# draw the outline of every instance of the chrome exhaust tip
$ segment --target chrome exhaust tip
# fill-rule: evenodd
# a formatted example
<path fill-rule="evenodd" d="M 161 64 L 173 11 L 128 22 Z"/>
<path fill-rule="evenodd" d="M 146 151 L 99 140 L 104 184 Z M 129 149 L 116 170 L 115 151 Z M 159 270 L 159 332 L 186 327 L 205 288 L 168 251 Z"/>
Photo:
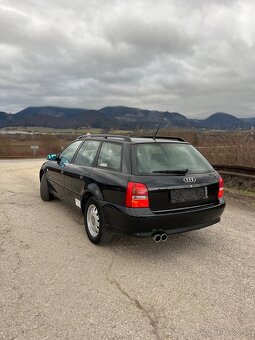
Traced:
<path fill-rule="evenodd" d="M 161 236 L 161 240 L 164 241 L 166 241 L 168 237 L 169 236 L 165 233 L 164 232 Z"/>
<path fill-rule="evenodd" d="M 158 243 L 159 242 L 160 242 L 162 238 L 160 234 L 155 234 L 153 237 L 154 241 Z"/>

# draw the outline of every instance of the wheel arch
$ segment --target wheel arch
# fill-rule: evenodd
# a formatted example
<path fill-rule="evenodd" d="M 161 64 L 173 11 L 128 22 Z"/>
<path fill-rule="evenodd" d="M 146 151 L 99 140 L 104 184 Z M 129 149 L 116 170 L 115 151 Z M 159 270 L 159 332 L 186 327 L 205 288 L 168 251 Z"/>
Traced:
<path fill-rule="evenodd" d="M 93 197 L 93 196 L 99 200 L 103 200 L 103 196 L 97 184 L 93 183 L 92 183 L 88 185 L 87 189 L 84 193 L 82 197 L 81 204 L 81 209 L 83 213 L 87 202 L 89 198 Z"/>
<path fill-rule="evenodd" d="M 94 196 L 92 192 L 88 191 L 86 191 L 83 195 L 81 202 L 81 209 L 83 214 L 84 214 L 84 210 L 87 202 L 89 198 Z"/>
<path fill-rule="evenodd" d="M 40 182 L 44 173 L 45 173 L 43 169 L 41 169 L 39 174 Z"/>

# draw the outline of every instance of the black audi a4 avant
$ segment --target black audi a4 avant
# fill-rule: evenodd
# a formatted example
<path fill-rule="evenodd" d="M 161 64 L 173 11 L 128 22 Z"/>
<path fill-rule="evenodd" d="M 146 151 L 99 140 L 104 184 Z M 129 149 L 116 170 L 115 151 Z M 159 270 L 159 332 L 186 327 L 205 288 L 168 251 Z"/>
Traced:
<path fill-rule="evenodd" d="M 166 240 L 169 234 L 185 232 L 209 226 L 219 222 L 225 206 L 225 201 L 223 197 L 223 180 L 205 158 L 191 145 L 180 138 L 171 137 L 165 138 L 139 137 L 132 137 L 112 135 L 87 135 L 79 137 L 69 145 L 59 154 L 48 155 L 47 160 L 40 169 L 40 193 L 42 200 L 49 201 L 57 197 L 75 206 L 83 212 L 85 228 L 89 240 L 95 244 L 108 242 L 113 234 L 124 234 L 143 237 L 150 236 L 157 242 Z"/>

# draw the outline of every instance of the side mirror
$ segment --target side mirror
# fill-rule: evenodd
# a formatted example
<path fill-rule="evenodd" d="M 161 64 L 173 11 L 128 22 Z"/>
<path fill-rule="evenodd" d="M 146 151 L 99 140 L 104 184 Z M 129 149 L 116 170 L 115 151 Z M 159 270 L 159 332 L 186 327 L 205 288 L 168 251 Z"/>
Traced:
<path fill-rule="evenodd" d="M 48 160 L 53 161 L 57 161 L 58 159 L 58 155 L 56 154 L 48 154 L 46 158 Z"/>

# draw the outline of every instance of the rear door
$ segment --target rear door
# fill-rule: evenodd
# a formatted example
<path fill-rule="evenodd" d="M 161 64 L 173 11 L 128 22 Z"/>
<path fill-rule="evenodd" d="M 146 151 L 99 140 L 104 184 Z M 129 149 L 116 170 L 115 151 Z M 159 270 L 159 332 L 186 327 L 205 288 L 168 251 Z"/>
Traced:
<path fill-rule="evenodd" d="M 81 197 L 88 184 L 90 183 L 90 178 L 91 168 L 94 163 L 100 144 L 100 141 L 90 140 L 86 140 L 77 153 L 73 162 L 66 167 L 64 174 L 64 181 L 65 185 L 64 194 L 66 199 L 80 208 Z"/>

